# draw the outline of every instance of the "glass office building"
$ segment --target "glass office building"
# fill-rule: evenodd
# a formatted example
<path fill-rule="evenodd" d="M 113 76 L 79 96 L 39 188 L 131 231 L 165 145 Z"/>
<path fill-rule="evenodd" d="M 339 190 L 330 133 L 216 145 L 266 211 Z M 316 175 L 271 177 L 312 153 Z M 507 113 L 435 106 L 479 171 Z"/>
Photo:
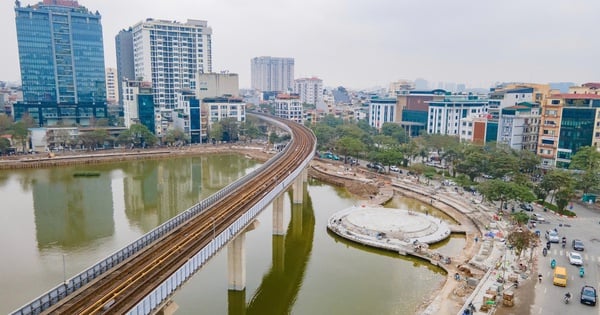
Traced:
<path fill-rule="evenodd" d="M 20 120 L 28 114 L 39 126 L 49 126 L 58 124 L 87 126 L 93 124 L 94 119 L 106 117 L 106 90 L 101 17 L 99 13 L 93 13 L 73 0 L 45 0 L 37 4 L 22 8 L 17 0 L 15 9 L 17 34 L 23 93 L 23 101 L 15 104 L 15 120 Z"/>

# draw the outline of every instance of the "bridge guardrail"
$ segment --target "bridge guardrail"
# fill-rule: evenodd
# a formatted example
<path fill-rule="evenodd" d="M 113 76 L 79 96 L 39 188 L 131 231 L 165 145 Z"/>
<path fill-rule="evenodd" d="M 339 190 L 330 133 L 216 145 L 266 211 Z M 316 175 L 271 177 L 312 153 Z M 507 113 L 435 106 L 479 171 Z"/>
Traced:
<path fill-rule="evenodd" d="M 150 314 L 167 299 L 196 272 L 214 255 L 257 217 L 260 212 L 267 206 L 292 183 L 309 164 L 313 156 L 309 156 L 303 162 L 300 167 L 288 175 L 276 189 L 272 190 L 266 195 L 254 206 L 250 209 L 230 226 L 230 228 L 225 230 L 217 236 L 169 277 L 128 312 L 127 315 L 145 315 Z M 312 151 L 315 152 L 316 144 Z"/>
<path fill-rule="evenodd" d="M 179 226 L 205 210 L 219 200 L 244 184 L 251 178 L 274 163 L 284 154 L 287 147 L 258 168 L 215 193 L 193 206 L 155 228 L 111 255 L 95 264 L 91 267 L 72 277 L 65 282 L 51 289 L 45 293 L 11 313 L 11 315 L 26 315 L 39 314 L 54 305 L 67 296 L 138 252 Z M 284 124 L 276 120 L 263 116 L 263 118 L 291 133 L 291 129 Z"/>

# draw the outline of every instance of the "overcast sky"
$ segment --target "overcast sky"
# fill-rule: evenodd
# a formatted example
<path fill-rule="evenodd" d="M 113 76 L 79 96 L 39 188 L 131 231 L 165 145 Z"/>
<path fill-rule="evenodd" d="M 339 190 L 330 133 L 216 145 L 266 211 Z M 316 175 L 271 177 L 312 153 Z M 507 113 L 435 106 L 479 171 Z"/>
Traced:
<path fill-rule="evenodd" d="M 115 66 L 114 38 L 118 31 L 146 18 L 185 21 L 189 18 L 207 20 L 213 31 L 213 71 L 229 70 L 240 75 L 240 87 L 250 87 L 250 59 L 257 56 L 295 57 L 295 77 L 316 76 L 323 79 L 325 86 L 344 86 L 352 88 L 387 87 L 391 81 L 422 77 L 431 82 L 448 82 L 465 83 L 470 87 L 487 87 L 494 82 L 513 81 L 546 83 L 566 81 L 575 83 L 600 82 L 600 0 L 509 0 L 497 1 L 455 0 L 295 0 L 79 0 L 80 4 L 102 15 L 106 67 Z M 0 44 L 0 80 L 20 81 L 13 0 L 0 0 Z M 33 4 L 38 1 L 21 0 L 22 5 Z"/>

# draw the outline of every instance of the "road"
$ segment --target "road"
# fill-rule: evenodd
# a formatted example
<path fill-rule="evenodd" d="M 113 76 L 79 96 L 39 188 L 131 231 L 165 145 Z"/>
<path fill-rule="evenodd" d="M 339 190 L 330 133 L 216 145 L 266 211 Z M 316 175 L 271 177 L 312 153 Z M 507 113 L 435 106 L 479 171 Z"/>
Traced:
<path fill-rule="evenodd" d="M 539 225 L 534 229 L 541 230 L 543 242 L 545 245 L 544 230 L 557 228 L 561 239 L 564 235 L 567 239 L 567 246 L 563 249 L 561 244 L 552 244 L 547 256 L 543 257 L 541 248 L 536 249 L 539 256 L 538 265 L 538 270 L 543 276 L 543 281 L 535 285 L 535 301 L 531 307 L 531 314 L 536 315 L 568 314 L 595 315 L 600 314 L 600 309 L 598 305 L 594 307 L 586 305 L 580 303 L 580 292 L 583 285 L 590 285 L 600 289 L 600 212 L 574 203 L 573 209 L 577 214 L 576 218 L 561 217 L 549 212 L 543 212 L 537 206 L 534 212 L 538 213 L 544 217 L 548 223 Z M 572 250 L 571 241 L 576 238 L 582 240 L 585 245 L 585 250 L 580 253 L 584 262 L 585 274 L 582 279 L 579 275 L 579 267 L 569 264 L 568 253 Z M 556 259 L 557 265 L 567 267 L 568 280 L 566 288 L 555 286 L 551 283 L 553 273 L 550 264 L 552 259 Z M 563 302 L 564 293 L 571 292 L 572 298 L 568 305 Z"/>

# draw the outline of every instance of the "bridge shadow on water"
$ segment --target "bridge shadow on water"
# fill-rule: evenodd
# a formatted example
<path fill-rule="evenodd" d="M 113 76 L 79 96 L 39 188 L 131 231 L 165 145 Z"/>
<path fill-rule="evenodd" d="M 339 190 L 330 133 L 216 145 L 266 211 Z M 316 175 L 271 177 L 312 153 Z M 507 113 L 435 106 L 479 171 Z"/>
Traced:
<path fill-rule="evenodd" d="M 273 251 L 273 263 L 269 271 L 263 278 L 252 299 L 246 305 L 246 291 L 228 291 L 228 315 L 243 315 L 286 314 L 290 313 L 302 284 L 313 245 L 315 222 L 315 217 L 311 198 L 305 186 L 302 204 L 291 204 L 291 219 L 284 236 L 272 235 Z"/>

